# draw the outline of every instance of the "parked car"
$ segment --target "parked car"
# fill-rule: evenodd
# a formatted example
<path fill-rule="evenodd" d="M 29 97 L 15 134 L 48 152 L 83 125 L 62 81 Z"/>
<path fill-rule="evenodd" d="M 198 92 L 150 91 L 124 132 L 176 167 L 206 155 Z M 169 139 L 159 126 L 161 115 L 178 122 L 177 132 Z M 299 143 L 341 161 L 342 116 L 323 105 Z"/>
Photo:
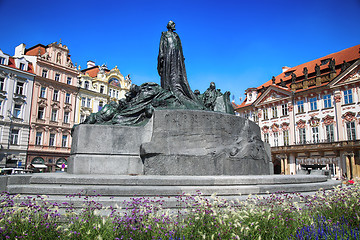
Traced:
<path fill-rule="evenodd" d="M 22 174 L 31 173 L 34 171 L 30 170 L 21 168 L 5 168 L 1 169 L 1 174 L 3 175 L 7 175 Z"/>

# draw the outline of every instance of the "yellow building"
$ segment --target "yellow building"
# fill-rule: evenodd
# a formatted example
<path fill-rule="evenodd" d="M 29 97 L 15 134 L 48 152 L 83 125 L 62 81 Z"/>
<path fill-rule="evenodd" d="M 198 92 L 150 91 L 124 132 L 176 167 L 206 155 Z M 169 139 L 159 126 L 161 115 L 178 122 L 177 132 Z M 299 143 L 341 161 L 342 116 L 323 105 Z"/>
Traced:
<path fill-rule="evenodd" d="M 105 66 L 107 65 L 98 66 L 92 61 L 88 61 L 86 69 L 82 70 L 79 76 L 79 92 L 77 98 L 75 122 L 76 124 L 80 123 L 85 120 L 85 118 L 91 114 L 91 113 L 98 112 L 103 106 L 111 101 L 117 101 L 120 99 L 125 97 L 125 93 L 129 91 L 131 83 L 129 75 L 125 78 L 120 72 L 118 68 L 116 67 L 110 70 Z"/>

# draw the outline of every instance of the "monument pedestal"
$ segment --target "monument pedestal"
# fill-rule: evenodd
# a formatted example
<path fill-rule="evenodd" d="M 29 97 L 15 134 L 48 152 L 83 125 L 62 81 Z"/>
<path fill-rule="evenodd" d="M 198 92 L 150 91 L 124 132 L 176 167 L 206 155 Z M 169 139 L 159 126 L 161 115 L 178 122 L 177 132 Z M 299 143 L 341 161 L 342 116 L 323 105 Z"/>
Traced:
<path fill-rule="evenodd" d="M 259 128 L 254 122 L 229 114 L 208 111 L 188 110 L 155 110 L 152 117 L 145 126 L 127 126 L 82 124 L 76 127 L 73 134 L 72 152 L 68 165 L 68 172 L 74 174 L 146 175 L 267 175 L 272 173 L 272 165 L 270 155 L 270 147 L 261 141 Z"/>

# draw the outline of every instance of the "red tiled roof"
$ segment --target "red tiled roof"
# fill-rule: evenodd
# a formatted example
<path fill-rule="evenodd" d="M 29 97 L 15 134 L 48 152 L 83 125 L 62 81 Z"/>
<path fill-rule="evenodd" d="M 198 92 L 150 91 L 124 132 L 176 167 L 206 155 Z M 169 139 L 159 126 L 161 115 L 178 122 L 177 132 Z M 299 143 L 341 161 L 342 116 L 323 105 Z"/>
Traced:
<path fill-rule="evenodd" d="M 356 60 L 360 57 L 360 45 L 356 45 L 356 46 L 351 47 L 335 53 L 330 54 L 321 58 L 316 59 L 306 63 L 304 63 L 295 67 L 293 67 L 275 77 L 275 84 L 281 83 L 280 82 L 280 78 L 284 81 L 290 80 L 292 75 L 285 77 L 285 74 L 288 72 L 294 72 L 297 78 L 298 79 L 304 76 L 303 71 L 304 67 L 307 67 L 309 76 L 314 74 L 315 72 L 315 67 L 317 63 L 320 67 L 321 72 L 323 70 L 328 69 L 328 64 L 322 65 L 321 67 L 321 60 L 323 60 L 331 58 L 335 59 L 336 66 L 337 65 L 341 65 L 345 59 L 346 62 L 348 62 Z M 265 83 L 261 85 L 258 89 L 262 88 L 262 86 L 267 87 L 271 85 L 272 85 L 272 80 L 270 80 Z M 337 73 L 338 74 L 340 70 L 338 70 Z"/>
<path fill-rule="evenodd" d="M 43 44 L 40 44 L 36 45 L 30 48 L 25 50 L 25 55 L 36 56 L 39 54 L 39 49 L 40 51 L 40 55 L 41 55 L 45 54 L 46 50 L 46 46 L 42 45 Z"/>
<path fill-rule="evenodd" d="M 317 63 L 320 67 L 321 74 L 327 73 L 330 71 L 328 63 L 321 65 L 321 60 L 331 59 L 335 59 L 336 69 L 336 75 L 340 74 L 341 69 L 340 68 L 341 64 L 345 61 L 349 63 L 349 62 L 353 62 L 360 58 L 360 45 L 355 46 L 351 47 L 338 52 L 334 53 L 328 55 L 297 66 L 291 68 L 275 77 L 275 84 L 279 84 L 282 79 L 286 87 L 281 87 L 274 85 L 272 79 L 257 87 L 258 90 L 271 86 L 277 87 L 290 92 L 291 78 L 291 74 L 287 74 L 290 76 L 286 76 L 286 74 L 291 72 L 295 73 L 297 81 L 304 79 L 303 69 L 307 66 L 309 79 L 315 76 L 315 67 Z M 312 86 L 306 89 L 299 89 L 295 92 L 299 92 L 326 85 L 329 83 L 324 83 L 319 86 Z M 237 105 L 237 108 L 241 108 L 251 104 L 246 104 L 246 98 L 240 105 Z M 262 92 L 259 91 L 257 98 L 261 96 Z"/>
<path fill-rule="evenodd" d="M 99 66 L 93 66 L 95 67 L 88 68 L 81 71 L 84 74 L 88 73 L 90 77 L 94 78 L 95 77 L 96 77 L 99 71 L 100 71 Z M 110 72 L 110 70 L 106 69 L 105 68 L 105 72 Z"/>
<path fill-rule="evenodd" d="M 12 68 L 20 70 L 20 69 L 16 67 L 15 60 L 13 57 L 9 56 L 8 66 L 7 64 L 7 66 Z M 28 62 L 28 67 L 27 71 L 25 71 L 23 72 L 34 73 L 33 68 L 33 66 L 31 62 Z M 21 71 L 23 71 L 22 69 Z"/>

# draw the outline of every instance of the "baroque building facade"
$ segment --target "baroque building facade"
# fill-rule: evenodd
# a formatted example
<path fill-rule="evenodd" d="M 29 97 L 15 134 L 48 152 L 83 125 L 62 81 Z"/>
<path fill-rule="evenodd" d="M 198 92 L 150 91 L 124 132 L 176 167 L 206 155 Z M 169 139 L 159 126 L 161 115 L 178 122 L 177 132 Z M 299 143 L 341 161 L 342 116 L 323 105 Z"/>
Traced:
<path fill-rule="evenodd" d="M 25 165 L 27 153 L 30 124 L 30 116 L 32 97 L 32 92 L 35 75 L 33 71 L 33 65 L 22 56 L 17 56 L 16 51 L 14 56 L 7 55 L 0 50 L 0 145 L 0 168 L 7 167 L 21 167 Z"/>
<path fill-rule="evenodd" d="M 284 67 L 282 73 L 258 87 L 249 88 L 245 91 L 246 97 L 242 103 L 234 108 L 237 114 L 250 120 L 257 122 L 261 130 L 263 140 L 271 145 L 271 149 L 274 166 L 274 172 L 280 174 L 319 174 L 323 170 L 338 178 L 345 177 L 349 179 L 360 177 L 360 58 L 360 45 L 352 47 L 300 65 L 292 68 Z"/>
<path fill-rule="evenodd" d="M 129 75 L 125 78 L 120 72 L 116 65 L 111 71 L 104 65 L 100 66 L 96 65 L 93 61 L 88 61 L 86 69 L 82 70 L 79 76 L 79 93 L 77 98 L 75 123 L 77 124 L 82 122 L 92 113 L 97 112 L 101 110 L 103 106 L 111 101 L 117 101 L 120 99 L 125 97 L 125 93 L 129 91 L 131 85 L 131 81 Z"/>
<path fill-rule="evenodd" d="M 22 56 L 33 64 L 36 76 L 34 82 L 33 95 L 30 119 L 30 130 L 28 151 L 26 167 L 32 169 L 36 172 L 62 170 L 66 169 L 68 158 L 70 154 L 71 142 L 71 130 L 75 119 L 76 97 L 78 93 L 77 82 L 77 78 L 80 72 L 72 63 L 68 47 L 60 42 L 55 42 L 48 45 L 39 44 L 26 49 L 24 43 L 17 47 L 18 56 Z"/>

